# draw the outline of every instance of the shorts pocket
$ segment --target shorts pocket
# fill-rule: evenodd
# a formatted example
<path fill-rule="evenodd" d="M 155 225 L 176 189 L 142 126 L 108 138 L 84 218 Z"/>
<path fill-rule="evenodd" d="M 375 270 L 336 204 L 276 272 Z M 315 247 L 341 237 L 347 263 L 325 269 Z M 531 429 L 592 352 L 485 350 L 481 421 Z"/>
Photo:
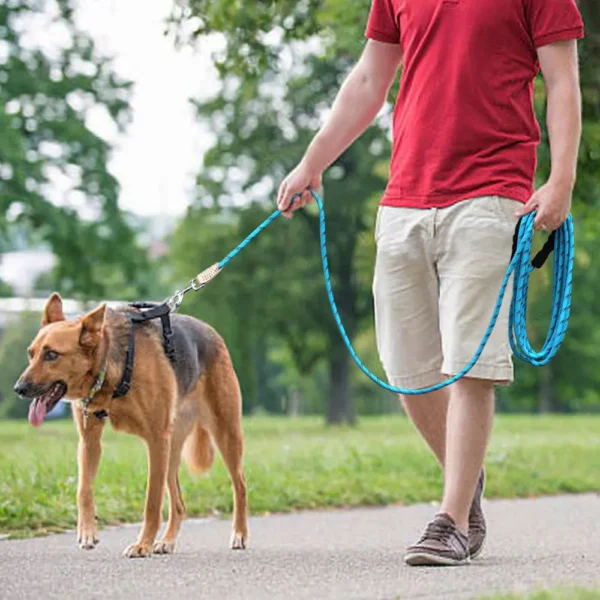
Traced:
<path fill-rule="evenodd" d="M 379 206 L 377 210 L 375 223 L 374 234 L 374 238 L 376 242 L 377 242 L 380 236 L 381 220 L 381 216 L 383 207 Z"/>
<path fill-rule="evenodd" d="M 501 196 L 492 196 L 489 198 L 491 207 L 498 218 L 504 223 L 516 226 L 518 218 L 514 216 L 514 214 L 518 208 L 522 206 L 521 202 Z"/>

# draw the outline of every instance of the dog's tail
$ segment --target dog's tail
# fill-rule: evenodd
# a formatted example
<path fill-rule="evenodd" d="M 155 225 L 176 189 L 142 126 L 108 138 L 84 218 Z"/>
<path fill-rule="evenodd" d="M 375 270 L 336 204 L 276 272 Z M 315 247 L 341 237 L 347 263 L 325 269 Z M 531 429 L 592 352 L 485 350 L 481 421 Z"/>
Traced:
<path fill-rule="evenodd" d="M 188 436 L 184 445 L 182 455 L 189 469 L 193 472 L 199 474 L 209 471 L 214 461 L 214 446 L 211 438 L 208 432 L 197 423 Z"/>

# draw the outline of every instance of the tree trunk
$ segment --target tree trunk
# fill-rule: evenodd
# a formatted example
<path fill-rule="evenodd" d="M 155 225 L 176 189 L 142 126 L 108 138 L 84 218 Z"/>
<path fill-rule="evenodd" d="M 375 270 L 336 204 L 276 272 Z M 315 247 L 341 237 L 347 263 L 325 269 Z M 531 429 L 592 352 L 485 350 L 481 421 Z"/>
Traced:
<path fill-rule="evenodd" d="M 330 386 L 329 403 L 327 415 L 327 422 L 329 425 L 340 424 L 355 424 L 356 418 L 353 404 L 350 392 L 350 361 L 352 359 L 344 347 L 344 351 L 335 354 L 331 357 L 329 366 L 330 376 Z"/>
<path fill-rule="evenodd" d="M 557 407 L 557 402 L 555 390 L 553 384 L 553 374 L 551 365 L 546 365 L 540 369 L 540 380 L 538 390 L 538 407 L 540 413 L 549 413 L 555 411 Z"/>
<path fill-rule="evenodd" d="M 285 410 L 288 417 L 292 418 L 296 417 L 300 414 L 300 410 L 302 398 L 302 394 L 300 390 L 296 387 L 292 387 L 287 396 L 285 400 Z"/>

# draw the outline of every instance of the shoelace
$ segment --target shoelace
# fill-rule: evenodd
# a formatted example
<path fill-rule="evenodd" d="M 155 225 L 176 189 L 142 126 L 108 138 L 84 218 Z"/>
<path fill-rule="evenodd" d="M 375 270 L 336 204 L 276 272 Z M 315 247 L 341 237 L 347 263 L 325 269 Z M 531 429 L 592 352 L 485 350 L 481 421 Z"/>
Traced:
<path fill-rule="evenodd" d="M 447 542 L 451 536 L 455 529 L 451 523 L 437 519 L 429 523 L 420 541 L 421 543 L 427 539 L 431 539 L 442 542 Z"/>

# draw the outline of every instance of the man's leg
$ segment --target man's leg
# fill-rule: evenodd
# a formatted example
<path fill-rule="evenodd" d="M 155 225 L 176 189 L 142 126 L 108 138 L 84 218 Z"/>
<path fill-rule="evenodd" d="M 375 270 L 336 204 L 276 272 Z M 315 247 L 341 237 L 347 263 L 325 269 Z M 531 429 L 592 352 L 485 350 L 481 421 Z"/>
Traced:
<path fill-rule="evenodd" d="M 444 359 L 443 372 L 452 375 L 462 370 L 475 353 L 487 328 L 509 260 L 516 219 L 512 216 L 519 203 L 496 197 L 483 197 L 463 202 L 440 213 L 438 231 L 441 251 L 438 257 L 438 269 L 440 280 L 440 322 Z M 470 506 L 480 473 L 492 427 L 494 411 L 494 383 L 511 381 L 513 373 L 508 336 L 508 311 L 512 289 L 509 285 L 496 325 L 478 361 L 468 374 L 451 386 L 447 425 L 445 487 L 441 511 L 450 515 L 461 530 L 467 531 Z"/>
<path fill-rule="evenodd" d="M 446 436 L 448 407 L 450 395 L 449 388 L 447 387 L 429 393 L 415 396 L 411 395 L 399 395 L 407 414 L 434 454 L 439 463 L 443 467 L 445 462 L 446 448 Z"/>
<path fill-rule="evenodd" d="M 444 495 L 440 511 L 451 516 L 461 531 L 467 534 L 469 527 L 469 514 L 474 494 L 481 471 L 485 453 L 491 431 L 494 412 L 494 398 L 493 383 L 485 380 L 463 378 L 451 386 L 451 396 L 448 412 L 446 446 L 445 476 Z"/>
<path fill-rule="evenodd" d="M 480 358 L 468 375 L 451 386 L 446 425 L 445 466 L 445 488 L 441 512 L 428 526 L 420 541 L 408 550 L 406 559 L 409 564 L 462 564 L 468 561 L 470 555 L 479 553 L 485 535 L 485 522 L 479 506 L 483 483 L 481 468 L 491 429 L 494 409 L 493 382 L 512 380 L 512 367 L 507 330 L 509 301 L 507 297 L 493 332 Z M 515 222 L 511 215 L 515 208 L 514 202 L 494 197 L 464 201 L 452 207 L 438 211 L 439 218 L 436 222 L 437 248 L 436 262 L 440 284 L 439 315 L 444 360 L 442 371 L 448 376 L 460 372 L 473 356 L 487 327 L 508 262 Z M 469 538 L 474 505 L 479 522 L 478 541 Z"/>
<path fill-rule="evenodd" d="M 431 386 L 441 381 L 442 353 L 438 311 L 439 286 L 433 259 L 433 226 L 434 212 L 429 210 L 386 207 L 380 207 L 378 215 L 376 229 L 377 250 L 373 288 L 375 306 L 375 320 L 378 351 L 390 385 L 412 389 Z M 441 433 L 435 431 L 437 419 L 425 420 L 425 398 L 412 399 L 409 404 L 424 418 L 416 417 L 427 433 L 427 437 L 439 447 L 444 447 L 437 441 Z"/>

